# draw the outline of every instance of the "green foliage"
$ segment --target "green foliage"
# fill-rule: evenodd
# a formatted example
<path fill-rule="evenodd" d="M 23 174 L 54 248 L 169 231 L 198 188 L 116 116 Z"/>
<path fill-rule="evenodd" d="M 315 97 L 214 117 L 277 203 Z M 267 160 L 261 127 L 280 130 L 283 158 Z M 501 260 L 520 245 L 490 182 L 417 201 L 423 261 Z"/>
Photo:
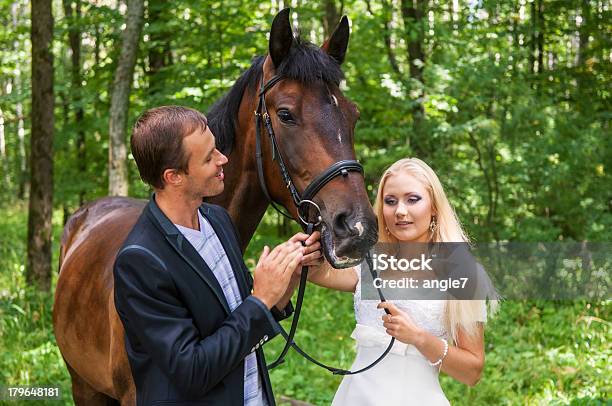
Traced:
<path fill-rule="evenodd" d="M 611 307 L 609 302 L 598 303 L 576 302 L 509 302 L 502 302 L 500 313 L 491 320 L 486 329 L 486 366 L 479 384 L 473 388 L 466 387 L 448 377 L 443 377 L 442 384 L 449 399 L 455 399 L 457 404 L 607 404 L 610 386 L 608 377 L 612 371 L 609 362 L 612 352 L 609 342 L 611 327 L 609 320 Z"/>
<path fill-rule="evenodd" d="M 501 310 L 488 323 L 486 333 L 487 362 L 480 383 L 472 389 L 445 376 L 441 379 L 443 388 L 453 405 L 509 404 L 580 404 L 589 405 L 606 404 L 611 389 L 608 377 L 612 372 L 609 360 L 612 356 L 610 314 L 612 310 L 610 302 L 595 303 L 581 302 L 507 302 L 501 303 Z M 4 208 L 0 224 L 0 349 L 0 382 L 6 385 L 44 385 L 61 386 L 62 401 L 49 401 L 45 404 L 71 404 L 70 379 L 52 332 L 51 315 L 53 295 L 36 292 L 26 285 L 23 275 L 23 258 L 25 254 L 25 231 L 19 225 L 25 222 L 25 207 Z M 349 369 L 355 356 L 354 342 L 350 337 L 354 324 L 351 294 L 329 291 L 309 284 L 296 340 L 305 349 L 324 362 Z M 328 405 L 342 379 L 307 362 L 291 350 L 285 363 L 270 372 L 276 396 L 303 400 L 318 405 Z M 279 233 L 278 215 L 271 211 L 262 223 L 245 257 L 249 264 L 254 265 L 264 244 L 274 244 L 283 240 Z M 278 336 L 265 347 L 268 362 L 274 361 L 284 343 Z M 54 235 L 57 242 L 61 231 L 61 213 L 57 211 L 54 220 Z M 58 259 L 58 247 L 55 243 L 54 260 Z M 20 402 L 7 402 L 14 406 Z"/>
<path fill-rule="evenodd" d="M 589 405 L 606 405 L 611 388 L 608 378 L 612 372 L 609 360 L 612 356 L 612 347 L 609 342 L 612 331 L 610 320 L 612 302 L 504 301 L 495 315 L 489 317 L 485 335 L 486 363 L 481 379 L 477 386 L 470 388 L 445 375 L 441 376 L 441 385 L 452 405 L 524 404 Z M 316 358 L 329 365 L 349 369 L 355 356 L 355 345 L 350 336 L 355 324 L 351 294 L 331 291 L 309 284 L 307 289 L 296 340 L 300 346 Z M 302 400 L 317 405 L 329 405 L 342 378 L 311 364 L 291 349 L 283 364 L 270 372 L 276 398 Z M 264 244 L 272 245 L 282 242 L 288 234 L 279 236 L 279 215 L 269 209 L 247 251 L 244 258 L 253 270 Z M 284 345 L 282 338 L 278 337 L 265 347 L 268 364 L 276 359 Z M 288 331 L 291 321 L 283 321 L 283 325 Z"/>
<path fill-rule="evenodd" d="M 470 388 L 445 375 L 440 378 L 443 388 L 452 405 L 525 404 L 606 404 L 610 390 L 609 377 L 612 371 L 609 362 L 612 352 L 609 342 L 610 332 L 610 303 L 505 302 L 496 316 L 490 320 L 486 332 L 486 366 L 478 386 Z M 354 325 L 351 295 L 309 286 L 301 323 L 296 340 L 305 349 L 323 361 L 335 366 L 350 368 L 354 355 L 354 341 L 349 337 Z M 304 400 L 319 405 L 328 405 L 342 379 L 309 363 L 291 351 L 286 362 L 271 372 L 276 395 Z M 275 339 L 265 348 L 269 363 L 279 353 L 283 343 L 281 339 Z"/>
<path fill-rule="evenodd" d="M 531 4 L 488 2 L 462 4 L 455 10 L 451 0 L 429 6 L 423 22 L 404 21 L 397 3 L 351 0 L 343 6 L 351 21 L 351 39 L 345 67 L 344 93 L 358 105 L 362 115 L 355 134 L 357 156 L 366 166 L 368 189 L 374 194 L 378 179 L 385 167 L 400 157 L 419 156 L 436 169 L 463 223 L 475 240 L 610 240 L 611 213 L 609 187 L 612 182 L 612 139 L 609 135 L 610 103 L 610 28 L 605 22 L 606 11 L 597 3 L 559 1 L 543 6 L 544 31 Z M 143 110 L 163 104 L 183 104 L 206 111 L 250 64 L 251 57 L 267 52 L 266 34 L 274 11 L 269 3 L 191 0 L 175 3 L 151 0 L 135 73 L 129 115 L 130 126 Z M 107 184 L 109 90 L 115 66 L 120 28 L 125 18 L 120 11 L 103 4 L 83 2 L 80 18 L 66 18 L 58 2 L 55 8 L 56 107 L 55 170 L 55 202 L 70 211 L 78 207 L 80 194 L 88 201 L 106 194 Z M 0 2 L 4 30 L 0 29 L 2 67 L 0 71 L 0 108 L 5 121 L 6 157 L 1 168 L 7 185 L 0 193 L 0 200 L 9 201 L 17 194 L 22 197 L 27 176 L 20 169 L 27 156 L 18 142 L 18 105 L 23 110 L 25 142 L 27 146 L 29 99 L 29 23 L 27 2 Z M 300 35 L 319 44 L 323 42 L 323 20 L 329 6 L 341 8 L 332 0 L 301 5 L 296 23 Z M 70 29 L 81 32 L 81 88 L 73 88 L 68 33 Z M 421 82 L 410 73 L 408 45 L 422 25 L 424 29 Z M 130 156 L 131 195 L 145 197 L 148 193 Z M 78 132 L 85 133 L 85 159 L 77 155 Z M 416 123 L 414 112 L 421 105 L 425 115 Z M 537 41 L 541 30 L 544 36 L 541 59 Z M 83 121 L 76 123 L 75 111 L 83 107 Z"/>
<path fill-rule="evenodd" d="M 55 341 L 52 322 L 53 293 L 39 292 L 26 284 L 24 276 L 24 260 L 26 253 L 26 237 L 25 228 L 21 226 L 26 223 L 27 215 L 26 207 L 19 205 L 11 208 L 3 207 L 0 222 L 0 346 L 0 385 L 59 386 L 63 401 L 40 401 L 41 404 L 57 405 L 62 404 L 72 404 L 70 392 L 70 377 Z M 61 230 L 61 215 L 57 211 L 54 220 L 54 240 L 58 241 Z M 0 404 L 14 405 L 31 404 L 27 401 L 8 401 L 4 403 L 0 399 Z M 54 244 L 54 260 L 57 264 L 59 246 Z"/>
<path fill-rule="evenodd" d="M 323 21 L 330 5 L 347 13 L 351 21 L 351 38 L 344 69 L 343 93 L 360 107 L 361 117 L 355 132 L 356 154 L 366 167 L 366 185 L 373 198 L 383 169 L 399 158 L 415 155 L 429 163 L 438 174 L 462 222 L 475 242 L 583 240 L 608 242 L 612 240 L 612 138 L 610 134 L 611 30 L 608 5 L 599 1 L 457 2 L 449 0 L 429 2 L 420 22 L 403 19 L 399 3 L 425 3 L 358 0 L 328 2 L 300 2 L 298 26 L 301 36 L 320 45 L 324 39 Z M 64 402 L 70 405 L 68 376 L 54 342 L 51 326 L 52 295 L 34 293 L 24 282 L 30 99 L 29 1 L 0 1 L 0 117 L 4 123 L 4 155 L 0 157 L 0 206 L 3 214 L 0 223 L 0 382 L 11 384 L 60 384 L 64 393 Z M 487 366 L 480 385 L 470 389 L 446 377 L 441 381 L 453 404 L 605 404 L 610 392 L 609 303 L 560 303 L 506 302 L 487 329 Z M 146 109 L 163 104 L 182 104 L 206 111 L 250 64 L 251 57 L 267 52 L 267 36 L 276 2 L 195 0 L 169 2 L 150 0 L 130 99 L 129 126 Z M 124 15 L 106 2 L 83 2 L 80 18 L 66 19 L 61 2 L 54 1 L 55 32 L 54 37 L 56 114 L 55 149 L 55 259 L 60 228 L 65 216 L 78 207 L 81 193 L 86 202 L 107 194 L 108 131 L 110 92 Z M 324 360 L 348 368 L 354 356 L 350 336 L 353 320 L 350 296 L 310 287 L 297 340 Z M 311 366 L 291 353 L 286 363 L 271 373 L 277 394 L 327 405 L 341 380 Z M 297 229 L 269 211 L 245 254 L 252 268 L 264 245 L 277 244 Z M 80 87 L 73 87 L 68 31 L 81 31 Z M 416 41 L 423 27 L 422 58 L 412 64 L 423 69 L 421 80 L 411 73 L 409 43 Z M 129 156 L 130 194 L 136 197 L 149 196 Z M 269 360 L 280 350 L 280 339 L 267 347 Z M 85 134 L 84 157 L 78 154 L 78 133 Z M 75 121 L 77 109 L 83 109 L 83 121 Z"/>

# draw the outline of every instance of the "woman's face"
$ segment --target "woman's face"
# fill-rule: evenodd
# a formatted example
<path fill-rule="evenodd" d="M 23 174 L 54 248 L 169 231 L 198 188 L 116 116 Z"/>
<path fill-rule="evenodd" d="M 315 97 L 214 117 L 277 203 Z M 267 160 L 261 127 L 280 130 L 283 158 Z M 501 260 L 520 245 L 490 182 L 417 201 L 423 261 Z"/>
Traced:
<path fill-rule="evenodd" d="M 406 172 L 400 172 L 388 178 L 383 188 L 383 214 L 385 222 L 390 234 L 400 241 L 411 242 L 429 242 L 430 232 L 429 228 L 432 216 L 436 214 L 432 212 L 432 202 L 428 192 L 423 184 L 416 178 L 412 175 Z"/>

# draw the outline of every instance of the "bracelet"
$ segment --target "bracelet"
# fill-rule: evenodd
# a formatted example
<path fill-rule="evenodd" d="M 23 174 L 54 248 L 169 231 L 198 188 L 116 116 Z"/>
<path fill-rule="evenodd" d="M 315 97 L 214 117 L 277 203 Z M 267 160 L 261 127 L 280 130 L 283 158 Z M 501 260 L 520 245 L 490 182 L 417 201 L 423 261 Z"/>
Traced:
<path fill-rule="evenodd" d="M 437 361 L 433 363 L 429 362 L 430 366 L 434 367 L 436 366 L 440 366 L 441 368 L 441 365 L 448 353 L 448 348 L 449 348 L 447 340 L 443 338 L 439 338 L 443 341 L 444 345 L 444 350 L 442 355 L 440 359 Z"/>

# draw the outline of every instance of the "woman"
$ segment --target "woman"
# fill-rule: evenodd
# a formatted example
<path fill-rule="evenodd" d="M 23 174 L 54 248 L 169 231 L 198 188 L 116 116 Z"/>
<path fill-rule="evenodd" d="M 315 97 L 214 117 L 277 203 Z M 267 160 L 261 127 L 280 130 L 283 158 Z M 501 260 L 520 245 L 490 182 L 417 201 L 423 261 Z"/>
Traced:
<path fill-rule="evenodd" d="M 357 356 L 350 370 L 356 370 L 368 365 L 380 355 L 389 343 L 389 335 L 397 339 L 392 350 L 379 364 L 365 372 L 355 375 L 345 376 L 333 400 L 333 405 L 445 405 L 449 404 L 439 384 L 438 375 L 441 370 L 461 382 L 472 386 L 478 382 L 484 365 L 484 345 L 483 324 L 486 320 L 486 303 L 482 300 L 460 301 L 456 300 L 400 300 L 382 303 L 372 300 L 361 300 L 360 267 L 335 271 L 325 264 L 314 270 L 308 279 L 321 286 L 354 293 L 354 303 L 357 325 L 352 335 L 357 343 Z M 375 204 L 375 211 L 378 218 L 380 242 L 424 243 L 433 242 L 469 242 L 467 237 L 449 203 L 438 178 L 429 166 L 418 158 L 398 160 L 382 175 Z M 390 311 L 391 315 L 385 315 L 384 308 Z"/>

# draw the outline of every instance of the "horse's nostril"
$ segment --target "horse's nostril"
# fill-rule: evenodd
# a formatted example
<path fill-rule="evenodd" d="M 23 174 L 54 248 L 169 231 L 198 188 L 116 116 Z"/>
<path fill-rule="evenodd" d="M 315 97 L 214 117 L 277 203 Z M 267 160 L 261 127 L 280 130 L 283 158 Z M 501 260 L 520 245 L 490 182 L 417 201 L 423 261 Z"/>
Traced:
<path fill-rule="evenodd" d="M 370 217 L 361 215 L 350 210 L 338 212 L 333 218 L 333 251 L 336 257 L 341 258 L 345 257 L 354 259 L 363 258 L 365 254 L 375 243 L 377 239 L 376 226 L 376 221 L 374 216 Z"/>
<path fill-rule="evenodd" d="M 360 232 L 350 225 L 350 221 L 352 213 L 345 211 L 346 212 L 341 212 L 336 215 L 334 219 L 334 230 L 336 235 L 340 237 L 345 237 L 351 235 L 356 235 Z"/>

